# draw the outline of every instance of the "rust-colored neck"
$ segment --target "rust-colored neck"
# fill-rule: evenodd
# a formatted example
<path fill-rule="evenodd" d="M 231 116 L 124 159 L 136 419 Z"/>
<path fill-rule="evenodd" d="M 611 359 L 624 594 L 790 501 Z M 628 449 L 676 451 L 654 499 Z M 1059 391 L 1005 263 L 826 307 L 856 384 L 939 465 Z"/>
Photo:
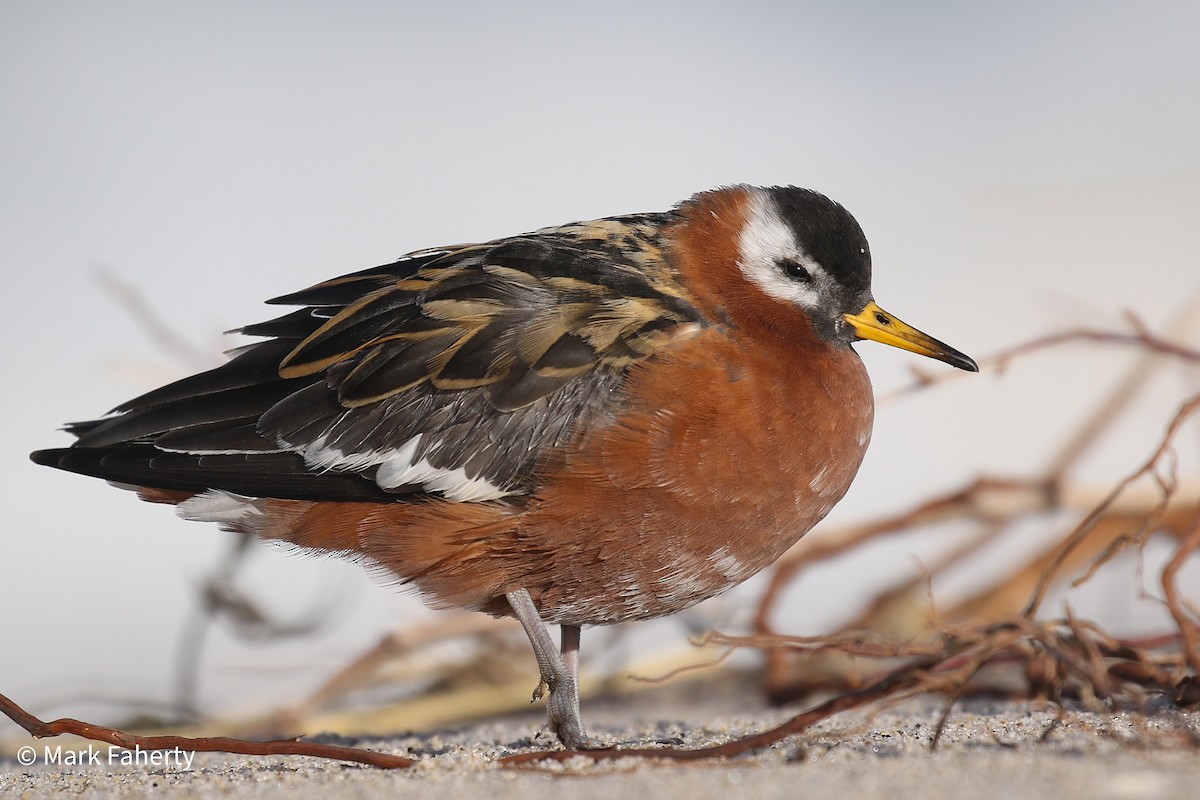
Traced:
<path fill-rule="evenodd" d="M 768 295 L 744 275 L 739 264 L 741 235 L 748 222 L 752 201 L 749 187 L 734 187 L 698 194 L 680 208 L 680 221 L 667 231 L 676 267 L 693 297 L 693 301 L 713 324 L 732 325 L 742 329 L 761 343 L 781 342 L 790 347 L 818 346 L 827 347 L 828 343 L 821 339 L 802 308 Z"/>

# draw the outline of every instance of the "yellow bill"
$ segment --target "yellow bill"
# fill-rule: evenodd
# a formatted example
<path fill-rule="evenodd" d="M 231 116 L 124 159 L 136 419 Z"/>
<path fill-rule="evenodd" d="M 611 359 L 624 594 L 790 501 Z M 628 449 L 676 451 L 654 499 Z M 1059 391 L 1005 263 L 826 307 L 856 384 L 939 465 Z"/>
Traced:
<path fill-rule="evenodd" d="M 914 328 L 888 313 L 871 300 L 858 314 L 845 314 L 844 318 L 852 325 L 860 338 L 875 341 L 933 358 L 967 371 L 978 372 L 978 365 L 970 357 Z"/>

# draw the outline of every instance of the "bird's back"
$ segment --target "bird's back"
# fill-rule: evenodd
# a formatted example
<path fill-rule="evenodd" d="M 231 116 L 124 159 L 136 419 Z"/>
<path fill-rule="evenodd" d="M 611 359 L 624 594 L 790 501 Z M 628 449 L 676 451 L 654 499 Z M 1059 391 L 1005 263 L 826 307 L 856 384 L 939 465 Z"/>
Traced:
<path fill-rule="evenodd" d="M 567 225 L 485 243 L 418 251 L 390 264 L 333 279 L 268 302 L 302 308 L 239 332 L 267 339 L 241 347 L 225 365 L 157 389 L 116 407 L 114 416 L 67 426 L 79 438 L 71 448 L 35 452 L 34 461 L 132 486 L 174 493 L 172 498 L 215 490 L 250 497 L 321 501 L 421 501 L 435 495 L 461 501 L 518 500 L 536 489 L 539 463 L 596 420 L 614 415 L 628 366 L 652 355 L 679 325 L 699 319 L 661 251 L 662 214 L 621 217 Z"/>

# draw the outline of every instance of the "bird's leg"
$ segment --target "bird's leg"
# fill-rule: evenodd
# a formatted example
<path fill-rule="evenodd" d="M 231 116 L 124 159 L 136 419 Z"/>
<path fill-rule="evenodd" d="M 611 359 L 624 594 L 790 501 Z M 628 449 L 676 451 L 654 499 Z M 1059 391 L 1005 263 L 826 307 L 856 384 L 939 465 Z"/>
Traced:
<path fill-rule="evenodd" d="M 562 660 L 577 688 L 579 687 L 579 664 L 581 628 L 577 625 L 565 625 L 560 625 L 561 631 L 561 645 L 560 650 Z"/>
<path fill-rule="evenodd" d="M 577 625 L 570 625 L 562 624 L 560 628 L 560 653 L 562 662 L 570 678 L 572 691 L 563 698 L 565 702 L 569 701 L 572 705 L 567 710 L 568 715 L 573 715 L 574 719 L 580 720 L 580 730 L 582 734 L 581 715 L 579 696 L 579 653 L 581 628 Z M 585 735 L 589 745 L 588 749 L 595 749 L 602 746 Z M 551 727 L 555 723 L 551 717 Z"/>
<path fill-rule="evenodd" d="M 563 652 L 560 654 L 526 589 L 519 589 L 505 595 L 530 640 L 541 675 L 541 682 L 547 686 L 550 694 L 547 704 L 547 708 L 550 727 L 568 749 L 599 749 L 606 745 L 587 736 L 582 725 L 577 686 L 578 651 L 580 630 L 578 626 L 563 626 Z"/>

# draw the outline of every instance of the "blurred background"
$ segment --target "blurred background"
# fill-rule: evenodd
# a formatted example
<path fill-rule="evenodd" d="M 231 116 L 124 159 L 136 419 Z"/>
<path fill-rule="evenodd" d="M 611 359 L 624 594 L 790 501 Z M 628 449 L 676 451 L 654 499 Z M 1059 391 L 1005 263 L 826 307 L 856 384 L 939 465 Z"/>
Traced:
<path fill-rule="evenodd" d="M 232 537 L 92 480 L 32 466 L 28 452 L 70 442 L 57 428 L 220 359 L 242 340 L 220 332 L 274 315 L 260 301 L 433 244 L 480 240 L 578 219 L 667 208 L 697 191 L 728 183 L 797 184 L 826 192 L 856 214 L 873 246 L 876 297 L 885 309 L 978 358 L 1040 335 L 1081 327 L 1129 331 L 1125 310 L 1162 333 L 1200 291 L 1195 239 L 1200 217 L 1200 7 L 1191 2 L 631 3 L 27 3 L 0 1 L 0 253 L 5 351 L 0 478 L 6 514 L 0 560 L 0 690 L 42 715 L 103 716 L 174 701 L 182 656 L 195 669 L 194 700 L 203 713 L 237 715 L 301 697 L 394 628 L 438 620 L 415 598 L 372 579 L 355 565 L 263 547 L 248 556 L 235 585 L 284 624 L 320 623 L 307 635 L 254 643 L 214 626 L 200 649 L 180 651 L 204 582 L 232 547 Z M 1058 349 L 880 405 L 872 448 L 857 483 L 824 528 L 895 512 L 984 474 L 1035 476 L 1138 355 L 1131 347 L 1090 345 Z M 873 591 L 912 577 L 955 540 L 939 531 L 877 543 L 803 576 L 777 623 L 790 634 L 819 633 L 860 613 Z M 1149 456 L 1178 405 L 1197 389 L 1196 370 L 1160 372 L 1072 476 L 1101 493 Z M 1072 603 L 1118 632 L 1156 633 L 1168 618 L 1138 587 L 1138 560 L 1131 555 L 1109 565 L 1107 579 Z M 615 650 L 679 647 L 698 629 L 744 630 L 764 582 L 759 578 L 681 618 L 641 626 Z M 1042 520 L 934 589 L 959 594 L 1064 532 Z M 868 343 L 858 346 L 881 396 L 908 383 L 915 356 Z M 1197 475 L 1196 426 L 1179 439 L 1179 475 Z M 134 289 L 179 341 L 151 329 L 122 285 Z M 1145 570 L 1151 591 L 1165 553 L 1149 548 Z M 606 634 L 584 635 L 584 656 L 598 657 Z M 1183 576 L 1194 598 L 1200 572 L 1192 562 Z"/>

